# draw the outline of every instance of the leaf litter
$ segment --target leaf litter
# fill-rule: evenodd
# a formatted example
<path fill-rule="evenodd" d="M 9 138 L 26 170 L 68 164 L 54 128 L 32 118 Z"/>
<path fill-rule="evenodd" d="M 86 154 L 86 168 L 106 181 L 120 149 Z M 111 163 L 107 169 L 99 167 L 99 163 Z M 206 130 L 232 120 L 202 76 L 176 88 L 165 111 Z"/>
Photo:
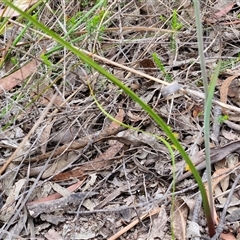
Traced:
<path fill-rule="evenodd" d="M 103 77 L 89 68 L 69 53 L 57 49 L 47 58 L 40 57 L 42 52 L 46 53 L 55 43 L 38 31 L 27 29 L 17 48 L 10 48 L 10 42 L 21 32 L 21 26 L 10 19 L 12 25 L 5 29 L 7 38 L 0 39 L 2 56 L 1 79 L 0 146 L 1 198 L 2 206 L 0 213 L 1 224 L 0 239 L 34 238 L 47 239 L 170 239 L 174 235 L 175 239 L 190 239 L 194 236 L 207 236 L 206 224 L 201 210 L 196 221 L 192 215 L 197 203 L 195 196 L 198 190 L 186 165 L 175 151 L 175 155 L 178 174 L 174 202 L 171 196 L 171 185 L 173 180 L 171 160 L 166 147 L 159 141 L 147 132 L 166 138 L 165 134 L 152 121 L 136 104 Z M 81 41 L 74 43 L 141 96 L 168 124 L 190 156 L 200 173 L 205 169 L 203 135 L 202 130 L 204 113 L 202 87 L 196 40 L 196 33 L 193 7 L 191 1 L 144 1 L 109 2 L 108 7 L 109 18 L 103 19 L 104 30 L 94 29 L 93 16 L 89 15 L 89 21 L 80 22 L 68 40 L 71 41 L 77 37 L 81 37 Z M 235 223 L 240 221 L 238 208 L 240 203 L 237 187 L 228 207 L 225 200 L 239 171 L 239 99 L 238 85 L 239 79 L 239 23 L 238 18 L 239 4 L 232 1 L 225 1 L 220 4 L 209 2 L 201 5 L 204 29 L 208 29 L 204 39 L 206 47 L 206 62 L 210 75 L 214 70 L 218 57 L 222 58 L 224 63 L 220 72 L 218 87 L 215 91 L 214 106 L 220 106 L 220 114 L 212 114 L 213 128 L 211 158 L 214 171 L 212 174 L 215 198 L 216 222 L 220 216 L 223 208 L 228 208 L 222 239 L 237 239 L 239 234 Z M 46 5 L 41 4 L 41 21 L 59 31 L 64 31 L 60 16 L 52 27 L 50 20 L 65 12 L 66 23 L 79 12 L 86 13 L 95 5 L 91 1 L 83 5 L 81 1 L 66 1 L 66 8 L 50 0 Z M 86 81 L 90 81 L 96 97 L 105 110 L 119 121 L 145 132 L 128 129 L 109 119 L 98 109 L 91 96 Z M 178 20 L 183 28 L 177 32 L 172 29 L 172 21 L 173 9 L 178 9 Z M 12 55 L 11 71 L 7 72 L 9 59 L 4 59 L 8 54 Z M 16 12 L 1 11 L 4 16 L 19 16 Z M 152 53 L 156 53 L 161 64 L 154 63 Z M 25 11 L 34 1 L 19 6 Z M 219 119 L 228 113 L 228 119 Z M 94 12 L 97 17 L 101 10 Z"/>

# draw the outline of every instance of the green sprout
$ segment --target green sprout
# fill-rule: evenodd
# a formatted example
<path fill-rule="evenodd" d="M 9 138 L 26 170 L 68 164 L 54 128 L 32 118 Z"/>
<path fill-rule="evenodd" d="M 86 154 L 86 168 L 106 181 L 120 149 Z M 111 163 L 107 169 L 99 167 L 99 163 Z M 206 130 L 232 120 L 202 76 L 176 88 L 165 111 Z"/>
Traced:
<path fill-rule="evenodd" d="M 172 15 L 171 25 L 171 29 L 174 31 L 178 31 L 181 30 L 182 26 L 183 26 L 179 20 L 178 17 L 177 10 L 174 9 Z M 176 33 L 172 33 L 171 38 L 170 44 L 171 48 L 171 49 L 175 50 L 176 48 Z"/>
<path fill-rule="evenodd" d="M 227 115 L 222 115 L 224 116 L 219 116 L 218 119 L 218 123 L 223 124 L 224 122 L 225 121 L 229 119 L 229 116 Z"/>
<path fill-rule="evenodd" d="M 93 16 L 90 20 L 87 21 L 87 29 L 90 34 L 94 32 L 96 30 L 100 30 L 100 32 L 103 32 L 105 29 L 104 25 L 103 27 L 102 25 L 99 29 L 99 26 L 101 23 L 104 16 L 106 15 L 106 11 L 104 10 L 100 10 L 98 14 L 98 15 Z"/>
<path fill-rule="evenodd" d="M 156 53 L 153 53 L 152 56 L 155 63 L 160 70 L 163 74 L 163 75 L 167 82 L 172 82 L 173 80 L 172 76 L 166 72 L 165 68 L 162 62 Z"/>

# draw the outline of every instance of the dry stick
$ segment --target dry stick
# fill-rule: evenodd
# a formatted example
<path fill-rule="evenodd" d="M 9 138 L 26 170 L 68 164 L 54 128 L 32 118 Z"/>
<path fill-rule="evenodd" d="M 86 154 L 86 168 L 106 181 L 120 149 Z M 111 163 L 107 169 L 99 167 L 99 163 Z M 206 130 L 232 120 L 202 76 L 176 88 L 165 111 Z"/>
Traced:
<path fill-rule="evenodd" d="M 48 105 L 47 106 L 42 113 L 40 117 L 29 132 L 24 138 L 21 143 L 20 143 L 18 147 L 5 163 L 0 170 L 0 176 L 5 171 L 8 166 L 18 154 L 21 149 L 22 149 L 24 145 L 35 131 L 38 127 L 43 121 L 48 112 L 52 105 L 57 95 L 55 94 L 52 98 Z"/>
<path fill-rule="evenodd" d="M 19 145 L 17 149 L 15 151 L 10 157 L 1 169 L 0 172 L 2 173 L 7 167 L 14 158 L 15 158 L 19 151 L 26 142 L 34 132 L 41 123 L 47 114 L 53 103 L 57 95 L 56 93 L 52 98 L 50 102 L 48 104 L 46 108 L 45 108 L 37 122 L 36 122 L 30 131 L 27 135 L 22 141 Z M 6 229 L 7 230 L 13 223 L 17 218 L 19 215 L 21 210 L 22 210 L 26 203 L 33 190 L 36 186 L 44 170 L 44 167 L 39 175 L 31 188 L 30 188 L 28 193 L 25 198 L 20 202 L 20 206 L 17 208 L 15 213 L 8 222 L 3 225 L 2 229 Z M 0 239 L 3 239 L 4 233 L 0 231 Z M 48 161 L 46 161 L 45 165 L 48 164 Z"/>
<path fill-rule="evenodd" d="M 170 85 L 170 83 L 164 81 L 134 69 L 115 62 L 108 59 L 82 49 L 78 49 L 82 52 L 86 54 L 91 57 L 104 62 L 107 64 L 109 64 L 117 67 L 132 73 L 146 78 L 153 81 L 160 83 L 164 85 Z M 240 113 L 240 108 L 223 103 L 219 101 L 213 100 L 212 101 L 212 102 L 224 108 Z M 204 93 L 189 89 L 181 89 L 182 92 L 192 95 L 194 95 L 202 99 L 205 99 L 205 95 Z"/>
<path fill-rule="evenodd" d="M 234 130 L 239 132 L 240 130 L 240 125 L 232 122 L 228 120 L 225 120 L 224 123 L 225 124 L 230 128 Z"/>
<path fill-rule="evenodd" d="M 115 240 L 121 236 L 123 234 L 132 228 L 139 223 L 139 220 L 137 219 L 135 220 L 131 223 L 112 236 L 113 237 L 108 238 L 108 240 Z M 140 218 L 141 221 L 145 219 L 150 216 L 152 216 L 160 212 L 161 210 L 161 208 L 158 208 L 151 210 L 149 213 L 145 214 L 142 216 Z"/>
<path fill-rule="evenodd" d="M 74 141 L 70 144 L 69 143 L 62 146 L 56 149 L 54 153 L 52 151 L 41 155 L 39 155 L 30 159 L 27 161 L 34 162 L 46 159 L 50 157 L 55 157 L 65 152 L 69 152 L 70 151 L 79 149 L 84 147 L 90 142 L 95 143 L 99 141 L 109 137 L 109 136 L 114 135 L 126 129 L 125 127 L 118 127 L 116 128 L 109 128 L 99 131 L 98 132 L 85 137 Z"/>

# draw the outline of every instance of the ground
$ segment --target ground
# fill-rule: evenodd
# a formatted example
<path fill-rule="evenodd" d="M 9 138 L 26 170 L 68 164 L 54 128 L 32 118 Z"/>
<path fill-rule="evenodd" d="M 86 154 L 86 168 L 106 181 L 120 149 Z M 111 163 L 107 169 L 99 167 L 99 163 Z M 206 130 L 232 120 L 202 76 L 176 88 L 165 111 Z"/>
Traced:
<path fill-rule="evenodd" d="M 17 12 L 13 13 L 7 12 L 5 4 L 1 6 L 1 32 L 0 91 L 1 103 L 0 122 L 1 126 L 0 139 L 0 177 L 1 201 L 0 222 L 1 226 L 0 239 L 139 239 L 210 239 L 198 187 L 179 152 L 166 134 L 143 109 L 115 84 L 54 39 L 49 32 L 44 31 Z M 75 0 L 51 1 L 44 3 L 39 0 L 23 6 L 20 0 L 16 5 L 55 32 L 73 46 L 80 50 L 131 89 L 166 122 L 172 132 L 195 165 L 201 177 L 205 174 L 204 115 L 206 111 L 204 107 L 204 89 L 200 66 L 193 1 L 140 0 L 112 1 L 80 1 Z M 239 222 L 239 168 L 240 138 L 239 133 L 240 93 L 239 89 L 240 63 L 240 30 L 240 4 L 236 1 L 226 0 L 222 1 L 200 1 L 200 10 L 202 20 L 204 53 L 208 79 L 210 83 L 219 65 L 220 69 L 213 97 L 210 121 L 210 139 L 215 217 L 214 222 L 218 235 L 215 239 L 240 239 Z"/>

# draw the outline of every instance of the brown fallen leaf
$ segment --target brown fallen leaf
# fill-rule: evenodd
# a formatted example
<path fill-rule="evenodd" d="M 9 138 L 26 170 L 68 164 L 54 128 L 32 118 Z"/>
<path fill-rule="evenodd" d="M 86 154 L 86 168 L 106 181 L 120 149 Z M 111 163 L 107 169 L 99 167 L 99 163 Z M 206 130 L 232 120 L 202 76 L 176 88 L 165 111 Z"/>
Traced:
<path fill-rule="evenodd" d="M 36 200 L 32 201 L 27 203 L 27 205 L 38 204 L 36 203 L 41 203 L 49 201 L 55 200 L 62 197 L 59 193 L 56 193 L 51 195 L 47 197 L 46 197 Z M 85 179 L 81 180 L 67 188 L 66 190 L 70 192 L 68 193 L 71 193 L 78 189 L 85 181 L 86 177 Z"/>
<path fill-rule="evenodd" d="M 238 240 L 234 237 L 233 233 L 229 232 L 230 233 L 221 233 L 220 235 L 220 239 L 225 240 Z"/>
<path fill-rule="evenodd" d="M 222 103 L 226 103 L 227 101 L 227 99 L 229 87 L 232 81 L 240 75 L 238 74 L 236 75 L 234 75 L 229 77 L 225 80 L 224 81 L 221 86 L 220 91 L 220 100 Z M 222 110 L 225 115 L 226 113 L 226 109 L 223 108 Z"/>
<path fill-rule="evenodd" d="M 151 75 L 151 72 L 152 74 L 154 67 L 155 69 L 155 65 L 154 62 L 150 59 L 144 59 L 139 62 L 140 67 L 144 68 L 145 72 Z"/>
<path fill-rule="evenodd" d="M 159 211 L 158 216 L 152 218 L 152 225 L 150 230 L 149 231 L 149 235 L 148 239 L 165 239 L 164 236 L 166 235 L 165 231 L 166 225 L 169 219 L 169 215 L 168 217 L 166 211 L 164 204 L 163 206 L 162 204 L 160 212 Z"/>
<path fill-rule="evenodd" d="M 223 16 L 226 16 L 228 12 L 232 9 L 235 3 L 232 1 L 231 3 L 225 4 L 217 7 L 217 11 L 213 14 L 207 18 L 205 18 L 205 21 L 210 24 L 213 24 L 220 20 Z M 217 4 L 222 2 L 220 1 L 216 1 L 217 5 L 219 5 Z M 223 2 L 224 4 L 224 1 Z"/>
<path fill-rule="evenodd" d="M 14 72 L 8 76 L 1 79 L 0 80 L 0 93 L 3 93 L 4 91 L 8 91 L 12 89 L 16 86 L 21 84 L 25 79 L 34 73 L 37 69 L 37 61 L 35 60 L 33 60 L 31 61 L 22 67 L 18 70 Z"/>
<path fill-rule="evenodd" d="M 221 7 L 223 8 L 214 14 L 217 19 L 219 19 L 223 16 L 227 14 L 233 7 L 234 6 L 234 2 L 231 3 L 223 6 Z"/>
<path fill-rule="evenodd" d="M 115 158 L 113 157 L 109 158 L 111 153 L 112 156 L 118 153 L 122 147 L 124 145 L 120 146 L 121 143 L 118 144 L 120 145 L 111 146 L 108 150 L 98 157 L 93 160 L 94 161 L 87 162 L 80 166 L 72 170 L 57 174 L 57 175 L 52 178 L 52 180 L 57 181 L 61 181 L 76 178 L 81 179 L 81 178 L 86 176 L 97 171 L 104 170 L 108 165 L 109 167 L 109 162 L 113 162 L 112 161 L 117 159 L 122 158 L 122 156 Z M 106 160 L 105 156 L 109 156 L 108 157 Z"/>

